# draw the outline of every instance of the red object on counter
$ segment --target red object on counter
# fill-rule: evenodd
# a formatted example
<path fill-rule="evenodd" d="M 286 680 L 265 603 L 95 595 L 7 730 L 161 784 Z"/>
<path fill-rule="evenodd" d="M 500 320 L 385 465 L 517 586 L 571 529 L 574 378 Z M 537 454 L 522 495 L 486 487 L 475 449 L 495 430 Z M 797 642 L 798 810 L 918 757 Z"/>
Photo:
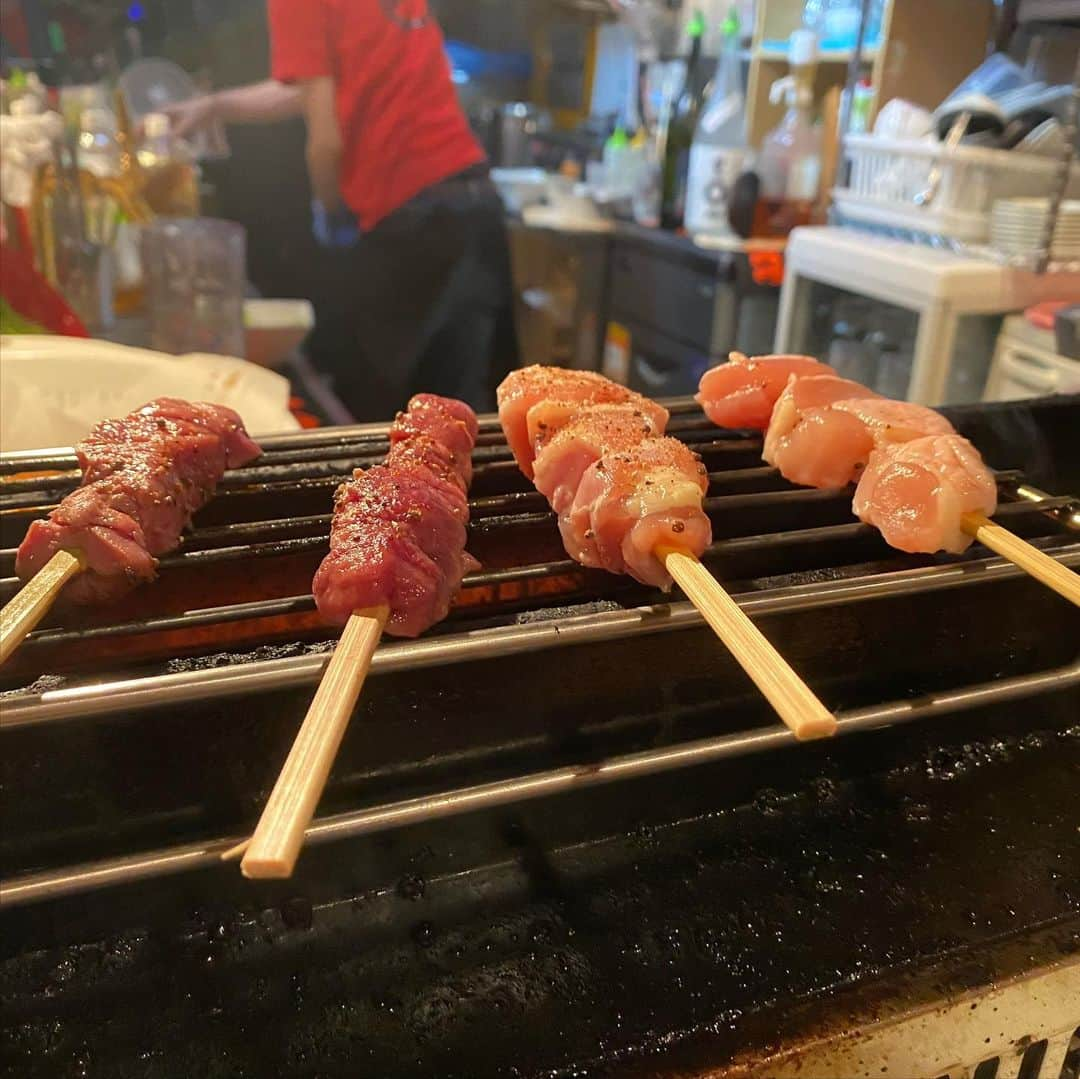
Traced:
<path fill-rule="evenodd" d="M 39 325 L 50 333 L 86 338 L 90 336 L 85 326 L 60 295 L 35 269 L 28 253 L 3 243 L 0 247 L 0 294 L 20 316 Z"/>
<path fill-rule="evenodd" d="M 1025 319 L 1036 328 L 1053 332 L 1055 328 L 1055 320 L 1057 312 L 1070 305 L 1074 301 L 1046 301 L 1027 308 L 1024 312 Z"/>
<path fill-rule="evenodd" d="M 307 402 L 301 397 L 295 395 L 290 397 L 288 406 L 291 413 L 303 429 L 321 428 L 322 424 L 319 418 L 307 410 Z"/>
<path fill-rule="evenodd" d="M 753 282 L 758 285 L 780 287 L 783 282 L 785 261 L 783 252 L 770 250 L 757 250 L 748 252 L 748 260 Z"/>

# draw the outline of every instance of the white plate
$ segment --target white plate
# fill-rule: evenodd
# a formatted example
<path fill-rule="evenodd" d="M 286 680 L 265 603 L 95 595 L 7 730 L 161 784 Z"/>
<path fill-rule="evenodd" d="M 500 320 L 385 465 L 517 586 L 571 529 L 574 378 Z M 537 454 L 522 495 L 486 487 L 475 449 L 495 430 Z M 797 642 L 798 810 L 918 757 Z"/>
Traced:
<path fill-rule="evenodd" d="M 0 452 L 73 445 L 97 422 L 124 414 L 161 395 L 222 404 L 237 409 L 253 436 L 298 429 L 298 423 L 288 408 L 290 385 L 285 377 L 237 358 L 203 354 L 176 356 L 99 341 L 44 335 L 15 335 L 0 337 Z"/>

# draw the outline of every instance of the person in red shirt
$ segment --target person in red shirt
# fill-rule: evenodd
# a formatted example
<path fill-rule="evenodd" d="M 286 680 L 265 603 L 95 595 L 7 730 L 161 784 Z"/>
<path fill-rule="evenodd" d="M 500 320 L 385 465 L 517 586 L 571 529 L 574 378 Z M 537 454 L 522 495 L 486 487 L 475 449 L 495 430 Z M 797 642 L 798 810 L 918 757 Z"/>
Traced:
<path fill-rule="evenodd" d="M 385 419 L 421 390 L 461 398 L 480 410 L 494 406 L 494 384 L 516 361 L 516 345 L 507 329 L 511 298 L 511 271 L 501 204 L 488 176 L 487 160 L 458 103 L 440 30 L 424 0 L 268 0 L 272 80 L 207 96 L 172 109 L 178 135 L 213 121 L 268 121 L 302 111 L 307 125 L 307 164 L 312 187 L 314 234 L 337 262 L 344 296 L 331 333 L 316 334 L 315 362 L 331 368 L 338 392 L 357 419 Z"/>

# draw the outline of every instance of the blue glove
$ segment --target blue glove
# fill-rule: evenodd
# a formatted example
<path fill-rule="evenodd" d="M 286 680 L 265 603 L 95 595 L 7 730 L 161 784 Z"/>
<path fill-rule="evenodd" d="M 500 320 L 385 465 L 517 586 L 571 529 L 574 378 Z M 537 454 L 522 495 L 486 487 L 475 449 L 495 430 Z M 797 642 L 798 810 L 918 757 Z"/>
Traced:
<path fill-rule="evenodd" d="M 323 248 L 338 249 L 349 248 L 357 242 L 361 235 L 357 221 L 351 210 L 344 205 L 332 211 L 328 211 L 317 199 L 312 204 L 312 228 L 315 239 Z"/>

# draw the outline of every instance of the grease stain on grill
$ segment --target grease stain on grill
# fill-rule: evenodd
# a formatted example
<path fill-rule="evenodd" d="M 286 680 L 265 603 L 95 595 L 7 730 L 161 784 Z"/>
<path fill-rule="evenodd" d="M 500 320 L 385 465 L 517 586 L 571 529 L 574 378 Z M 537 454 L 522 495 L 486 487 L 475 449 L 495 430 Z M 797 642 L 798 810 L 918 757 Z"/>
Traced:
<path fill-rule="evenodd" d="M 66 676 L 46 673 L 41 675 L 28 685 L 4 690 L 0 690 L 0 700 L 24 696 L 34 696 L 62 689 L 68 684 L 69 680 Z"/>
<path fill-rule="evenodd" d="M 298 656 L 320 654 L 332 651 L 336 641 L 322 641 L 312 643 L 292 642 L 259 646 L 243 653 L 229 652 L 220 652 L 209 655 L 175 658 L 166 662 L 165 667 L 167 673 L 174 674 L 221 668 L 242 663 L 289 658 Z"/>
<path fill-rule="evenodd" d="M 623 610 L 622 606 L 614 601 L 606 601 L 602 600 L 570 605 L 548 607 L 538 610 L 527 611 L 518 613 L 513 620 L 519 625 L 526 625 L 540 622 L 564 619 L 577 616 L 588 615 Z"/>
<path fill-rule="evenodd" d="M 426 888 L 426 881 L 422 876 L 415 874 L 409 874 L 399 880 L 396 890 L 398 895 L 404 899 L 415 902 L 423 898 Z"/>
<path fill-rule="evenodd" d="M 308 931 L 313 927 L 314 915 L 312 903 L 307 897 L 297 896 L 286 900 L 280 905 L 280 913 L 283 924 L 287 929 Z"/>

